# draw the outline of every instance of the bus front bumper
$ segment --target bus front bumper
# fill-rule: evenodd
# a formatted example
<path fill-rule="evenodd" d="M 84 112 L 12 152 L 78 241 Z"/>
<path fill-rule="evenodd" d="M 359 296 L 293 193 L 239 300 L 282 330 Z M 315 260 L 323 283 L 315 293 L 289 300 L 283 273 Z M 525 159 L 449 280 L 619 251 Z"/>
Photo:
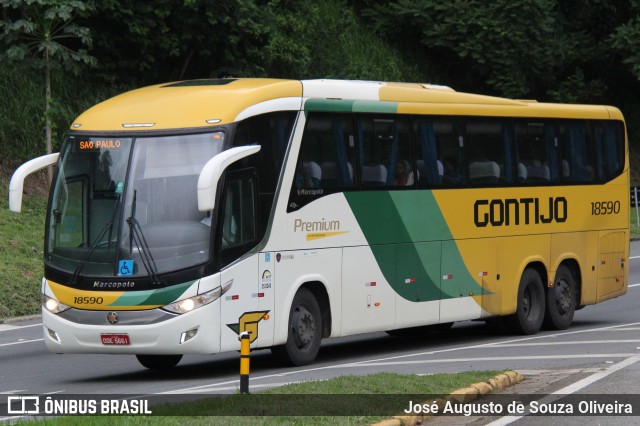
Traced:
<path fill-rule="evenodd" d="M 58 314 L 54 314 L 43 308 L 42 312 L 44 339 L 47 349 L 55 353 L 133 354 L 163 355 L 167 354 L 212 354 L 220 351 L 220 301 L 218 300 L 185 314 L 176 315 L 157 309 L 146 311 L 89 311 L 71 310 Z"/>

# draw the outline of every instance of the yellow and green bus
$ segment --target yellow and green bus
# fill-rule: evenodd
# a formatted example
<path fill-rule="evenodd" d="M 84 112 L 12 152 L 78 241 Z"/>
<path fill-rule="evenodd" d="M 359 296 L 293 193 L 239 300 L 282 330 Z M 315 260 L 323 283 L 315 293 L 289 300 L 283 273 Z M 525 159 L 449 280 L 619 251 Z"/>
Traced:
<path fill-rule="evenodd" d="M 571 325 L 575 310 L 625 294 L 628 284 L 629 220 L 629 161 L 624 119 L 619 110 L 609 106 L 563 105 L 467 94 L 436 85 L 332 80 L 214 79 L 167 83 L 124 93 L 90 108 L 73 122 L 59 153 L 35 159 L 18 168 L 10 185 L 10 207 L 19 212 L 24 175 L 50 164 L 58 163 L 47 212 L 42 295 L 44 337 L 48 349 L 57 353 L 135 354 L 145 367 L 159 369 L 174 367 L 184 354 L 209 354 L 239 349 L 238 333 L 249 332 L 252 348 L 268 348 L 294 365 L 310 364 L 317 357 L 322 339 L 378 331 L 398 333 L 467 320 L 485 320 L 518 334 L 534 334 L 544 327 L 563 330 Z"/>

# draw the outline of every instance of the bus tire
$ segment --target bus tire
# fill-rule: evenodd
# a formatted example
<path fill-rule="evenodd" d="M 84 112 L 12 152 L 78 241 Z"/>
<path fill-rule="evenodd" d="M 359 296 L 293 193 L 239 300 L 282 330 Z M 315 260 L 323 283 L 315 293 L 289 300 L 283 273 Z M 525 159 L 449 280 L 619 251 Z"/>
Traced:
<path fill-rule="evenodd" d="M 555 275 L 553 287 L 547 289 L 546 300 L 546 309 L 544 327 L 557 330 L 563 330 L 567 328 L 571 325 L 577 305 L 577 298 L 575 281 L 570 269 L 564 265 L 560 265 Z"/>
<path fill-rule="evenodd" d="M 505 324 L 509 331 L 516 334 L 530 335 L 538 332 L 542 326 L 545 314 L 545 298 L 543 282 L 538 272 L 532 268 L 527 268 L 523 273 L 519 284 L 516 313 L 504 318 Z"/>
<path fill-rule="evenodd" d="M 305 288 L 299 290 L 294 298 L 290 311 L 288 323 L 288 333 L 287 342 L 283 345 L 272 348 L 273 354 L 290 365 L 301 366 L 310 364 L 314 361 L 318 354 L 322 337 L 322 318 L 320 308 L 318 302 L 312 292 Z"/>
<path fill-rule="evenodd" d="M 149 369 L 156 370 L 166 370 L 170 369 L 174 367 L 181 361 L 182 355 L 136 355 L 137 360 L 139 361 L 141 365 Z"/>

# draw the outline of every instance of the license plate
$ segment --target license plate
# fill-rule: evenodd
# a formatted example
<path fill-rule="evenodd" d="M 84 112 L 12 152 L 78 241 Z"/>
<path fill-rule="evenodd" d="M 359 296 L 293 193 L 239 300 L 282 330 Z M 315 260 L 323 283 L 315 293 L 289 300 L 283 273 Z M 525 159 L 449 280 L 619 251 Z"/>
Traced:
<path fill-rule="evenodd" d="M 101 334 L 101 340 L 103 345 L 130 345 L 130 340 L 128 334 Z"/>

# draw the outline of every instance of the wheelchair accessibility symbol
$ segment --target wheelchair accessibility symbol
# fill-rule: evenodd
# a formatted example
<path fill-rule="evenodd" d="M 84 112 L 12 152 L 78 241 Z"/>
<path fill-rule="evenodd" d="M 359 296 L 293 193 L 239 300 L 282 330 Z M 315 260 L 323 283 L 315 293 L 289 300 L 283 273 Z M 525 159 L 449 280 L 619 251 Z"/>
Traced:
<path fill-rule="evenodd" d="M 119 261 L 118 272 L 118 276 L 128 276 L 133 275 L 134 269 L 134 260 L 121 260 Z"/>

